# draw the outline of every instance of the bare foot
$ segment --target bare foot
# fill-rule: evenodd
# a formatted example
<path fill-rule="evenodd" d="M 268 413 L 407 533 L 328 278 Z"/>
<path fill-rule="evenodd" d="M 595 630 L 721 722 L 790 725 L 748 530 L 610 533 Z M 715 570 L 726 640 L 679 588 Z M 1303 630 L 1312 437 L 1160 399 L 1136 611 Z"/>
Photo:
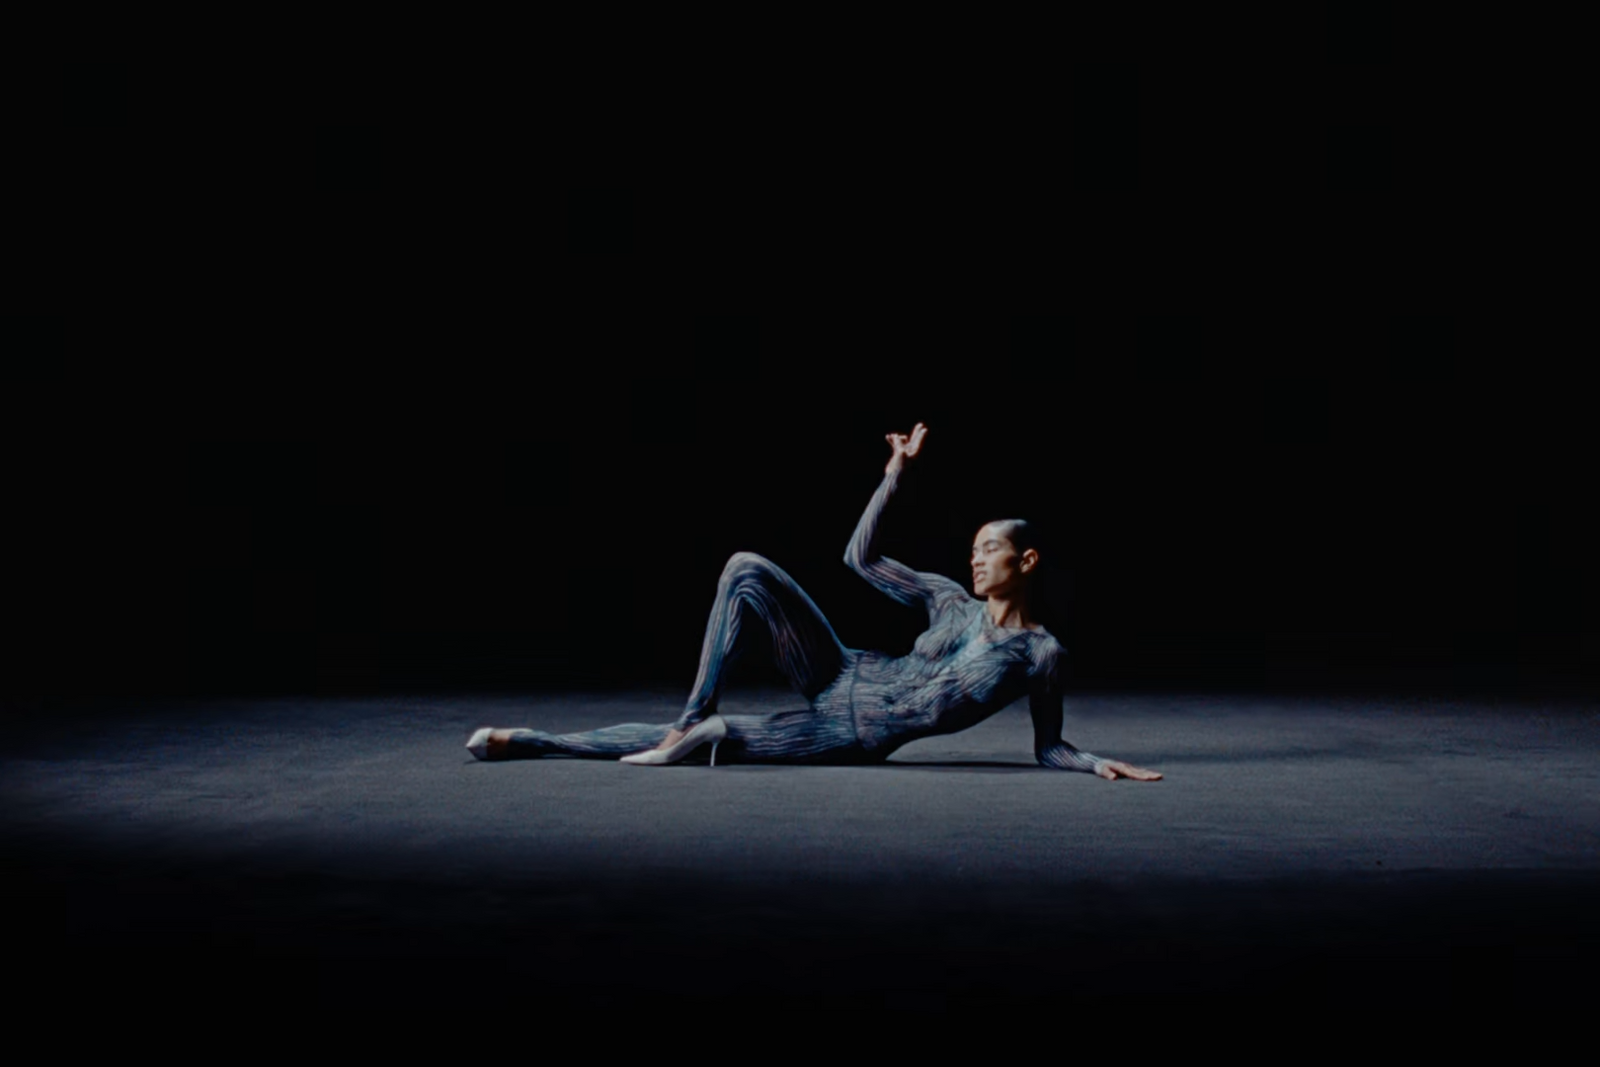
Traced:
<path fill-rule="evenodd" d="M 1143 781 L 1155 781 L 1164 778 L 1161 773 L 1138 767 L 1120 761 L 1110 760 L 1104 760 L 1095 771 L 1098 775 L 1109 780 L 1121 778 Z"/>

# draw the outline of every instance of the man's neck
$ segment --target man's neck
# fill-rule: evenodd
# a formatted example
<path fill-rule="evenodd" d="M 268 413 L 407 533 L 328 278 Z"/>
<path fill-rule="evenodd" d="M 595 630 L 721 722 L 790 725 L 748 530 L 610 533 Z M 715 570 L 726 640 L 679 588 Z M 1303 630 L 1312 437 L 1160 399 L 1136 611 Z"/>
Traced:
<path fill-rule="evenodd" d="M 1025 629 L 1030 627 L 1031 623 L 1025 598 L 1019 597 L 999 597 L 991 595 L 988 599 L 986 606 L 992 620 L 998 627 Z"/>

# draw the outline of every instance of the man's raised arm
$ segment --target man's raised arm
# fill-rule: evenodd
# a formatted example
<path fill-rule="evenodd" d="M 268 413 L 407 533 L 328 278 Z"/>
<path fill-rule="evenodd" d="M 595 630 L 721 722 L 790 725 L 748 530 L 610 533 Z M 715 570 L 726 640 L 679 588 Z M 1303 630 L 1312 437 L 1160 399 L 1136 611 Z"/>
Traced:
<path fill-rule="evenodd" d="M 875 544 L 878 525 L 882 512 L 894 490 L 906 460 L 917 455 L 927 428 L 919 422 L 910 434 L 887 434 L 893 451 L 885 470 L 885 476 L 860 519 L 844 554 L 844 563 L 874 586 L 898 602 L 911 606 L 924 605 L 932 612 L 935 596 L 962 589 L 948 578 L 915 571 L 900 562 L 879 555 Z"/>

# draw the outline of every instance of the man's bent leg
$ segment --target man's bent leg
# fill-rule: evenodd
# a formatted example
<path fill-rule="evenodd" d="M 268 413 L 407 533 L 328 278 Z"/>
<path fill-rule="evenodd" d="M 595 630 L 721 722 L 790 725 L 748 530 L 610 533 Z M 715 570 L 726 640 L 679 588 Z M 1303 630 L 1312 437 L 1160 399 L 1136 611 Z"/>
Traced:
<path fill-rule="evenodd" d="M 726 673 L 742 650 L 744 624 L 754 616 L 765 623 L 771 638 L 775 662 L 796 690 L 809 701 L 840 676 L 847 653 L 830 625 L 810 597 L 779 567 L 755 553 L 738 553 L 730 558 L 720 578 L 716 599 L 707 625 L 697 677 L 684 712 L 673 727 L 683 732 L 715 711 Z"/>

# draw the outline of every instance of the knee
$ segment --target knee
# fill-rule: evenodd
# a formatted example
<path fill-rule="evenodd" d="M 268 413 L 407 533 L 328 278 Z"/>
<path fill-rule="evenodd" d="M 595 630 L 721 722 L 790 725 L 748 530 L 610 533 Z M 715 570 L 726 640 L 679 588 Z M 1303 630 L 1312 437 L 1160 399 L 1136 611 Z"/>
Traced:
<path fill-rule="evenodd" d="M 785 576 L 777 566 L 763 556 L 748 552 L 739 552 L 730 557 L 725 566 L 719 582 L 720 595 L 729 599 L 748 598 L 765 599 L 775 589 L 785 584 Z"/>
<path fill-rule="evenodd" d="M 767 559 L 759 554 L 748 552 L 737 552 L 730 557 L 724 567 L 721 578 L 722 584 L 731 584 L 771 575 L 775 570 L 775 566 Z"/>

